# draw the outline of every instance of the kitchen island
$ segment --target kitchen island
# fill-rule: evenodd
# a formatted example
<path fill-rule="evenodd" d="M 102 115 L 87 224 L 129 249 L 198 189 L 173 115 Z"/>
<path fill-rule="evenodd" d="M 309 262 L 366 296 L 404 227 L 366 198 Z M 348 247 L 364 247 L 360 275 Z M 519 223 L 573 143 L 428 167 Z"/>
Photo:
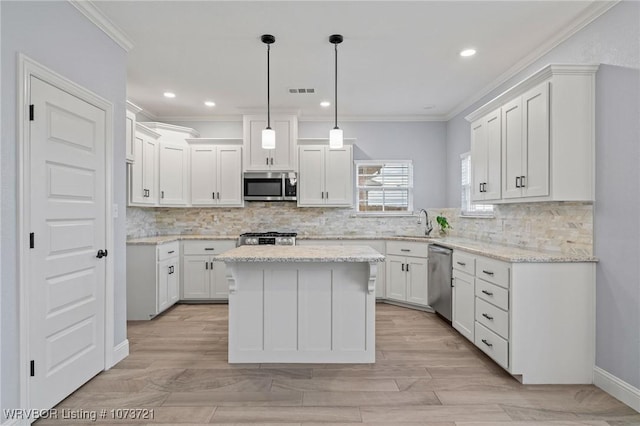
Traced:
<path fill-rule="evenodd" d="M 383 255 L 366 246 L 242 246 L 218 255 L 218 260 L 226 262 L 229 285 L 229 348 L 228 359 L 230 363 L 375 363 L 375 287 L 377 263 L 385 260 Z"/>

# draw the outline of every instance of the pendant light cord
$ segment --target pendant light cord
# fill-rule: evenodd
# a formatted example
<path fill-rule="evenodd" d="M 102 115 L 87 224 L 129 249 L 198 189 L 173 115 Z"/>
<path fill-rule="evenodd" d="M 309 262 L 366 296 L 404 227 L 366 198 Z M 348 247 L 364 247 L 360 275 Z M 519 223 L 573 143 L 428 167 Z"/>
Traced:
<path fill-rule="evenodd" d="M 335 75 L 334 96 L 334 101 L 335 121 L 335 125 L 334 129 L 338 129 L 337 122 L 337 90 L 337 80 L 338 66 L 337 62 L 338 60 L 337 43 L 334 43 L 335 57 Z"/>
<path fill-rule="evenodd" d="M 267 129 L 270 129 L 270 44 L 268 44 L 267 47 L 267 91 L 268 113 L 268 118 Z"/>

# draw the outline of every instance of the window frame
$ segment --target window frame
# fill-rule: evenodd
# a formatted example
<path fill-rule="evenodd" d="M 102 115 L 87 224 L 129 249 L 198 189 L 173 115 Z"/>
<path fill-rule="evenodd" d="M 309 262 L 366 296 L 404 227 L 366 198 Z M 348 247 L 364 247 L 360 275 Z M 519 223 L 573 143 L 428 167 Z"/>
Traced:
<path fill-rule="evenodd" d="M 471 151 L 460 154 L 460 174 L 461 180 L 460 184 L 461 192 L 460 200 L 461 204 L 460 213 L 460 217 L 473 218 L 491 218 L 495 217 L 494 208 L 494 204 L 489 204 L 471 203 L 471 181 L 472 177 L 471 164 Z M 463 175 L 464 171 L 464 161 L 468 161 L 467 170 L 468 175 L 466 179 L 467 183 L 466 183 Z"/>
<path fill-rule="evenodd" d="M 414 183 L 413 160 L 354 160 L 355 170 L 355 211 L 357 216 L 383 216 L 387 217 L 414 216 L 413 207 L 414 196 L 413 191 Z M 397 211 L 360 211 L 360 191 L 364 189 L 375 189 L 374 187 L 368 186 L 359 186 L 360 166 L 379 166 L 384 167 L 389 164 L 397 164 L 408 167 L 408 186 L 398 186 L 394 187 L 390 186 L 384 188 L 389 189 L 407 189 L 407 210 Z M 386 205 L 383 202 L 383 210 Z M 382 186 L 377 188 L 383 188 Z"/>

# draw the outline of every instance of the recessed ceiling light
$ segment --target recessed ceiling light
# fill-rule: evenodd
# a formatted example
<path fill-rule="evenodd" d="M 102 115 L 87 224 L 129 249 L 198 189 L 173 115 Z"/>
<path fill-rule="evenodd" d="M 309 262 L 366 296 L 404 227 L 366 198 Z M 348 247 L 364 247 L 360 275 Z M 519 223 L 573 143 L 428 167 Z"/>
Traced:
<path fill-rule="evenodd" d="M 476 50 L 471 48 L 467 49 L 465 49 L 460 52 L 460 56 L 464 57 L 468 57 L 472 56 L 476 54 Z"/>
<path fill-rule="evenodd" d="M 215 106 L 215 102 L 211 101 L 206 101 L 204 102 L 205 106 L 209 107 L 213 107 Z"/>
<path fill-rule="evenodd" d="M 320 106 L 325 108 L 330 106 L 332 104 L 328 101 L 322 101 L 320 104 Z"/>
<path fill-rule="evenodd" d="M 169 98 L 174 98 L 176 97 L 175 93 L 171 92 L 164 92 L 164 97 Z"/>

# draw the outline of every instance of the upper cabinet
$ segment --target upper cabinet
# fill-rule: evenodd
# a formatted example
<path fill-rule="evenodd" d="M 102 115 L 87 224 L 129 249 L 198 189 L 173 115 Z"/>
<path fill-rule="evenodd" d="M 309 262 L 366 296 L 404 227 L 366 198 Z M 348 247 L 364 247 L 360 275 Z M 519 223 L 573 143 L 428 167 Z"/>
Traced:
<path fill-rule="evenodd" d="M 334 207 L 343 207 L 352 205 L 354 187 L 353 182 L 353 162 L 352 145 L 345 144 L 341 149 L 330 149 L 328 145 L 300 145 L 299 149 L 298 206 L 309 207 L 313 206 Z"/>
<path fill-rule="evenodd" d="M 295 151 L 295 145 L 297 138 L 297 117 L 294 115 L 271 115 L 271 128 L 274 129 L 276 136 L 276 145 L 275 149 L 266 150 L 262 148 L 262 142 L 261 138 L 262 130 L 266 128 L 267 124 L 266 116 L 261 115 L 257 116 L 252 116 L 246 115 L 244 119 L 244 171 L 297 171 Z"/>
<path fill-rule="evenodd" d="M 142 124 L 136 122 L 133 144 L 133 148 L 136 160 L 128 169 L 128 175 L 129 205 L 148 206 L 157 205 L 158 201 L 157 181 L 158 175 L 158 163 L 159 141 L 160 135 Z"/>
<path fill-rule="evenodd" d="M 471 123 L 472 177 L 473 183 L 472 200 L 498 203 L 540 201 L 594 201 L 594 151 L 595 75 L 598 65 L 550 65 L 518 84 L 466 117 Z M 498 187 L 491 183 L 497 178 Z"/>
<path fill-rule="evenodd" d="M 189 139 L 190 147 L 191 177 L 191 204 L 195 206 L 242 206 L 242 147 L 238 145 L 211 145 L 212 139 Z"/>
<path fill-rule="evenodd" d="M 142 109 L 137 106 L 127 100 L 126 105 L 125 137 L 126 139 L 126 163 L 133 163 L 135 160 L 135 143 L 136 121 L 136 114 L 142 110 Z"/>

